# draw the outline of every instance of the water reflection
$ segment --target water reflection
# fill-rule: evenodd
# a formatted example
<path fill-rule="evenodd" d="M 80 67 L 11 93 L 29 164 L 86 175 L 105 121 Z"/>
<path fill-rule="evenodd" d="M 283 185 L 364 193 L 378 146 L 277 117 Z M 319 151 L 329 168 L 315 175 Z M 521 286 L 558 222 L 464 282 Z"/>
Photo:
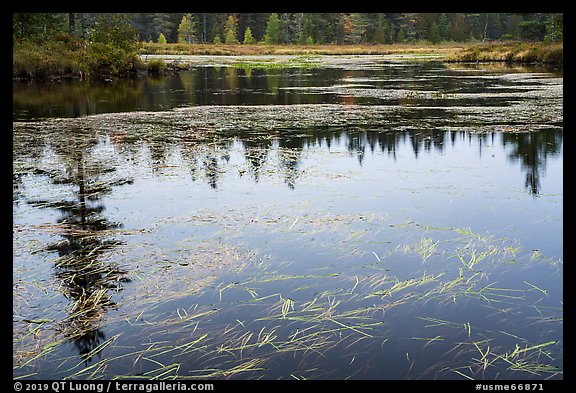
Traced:
<path fill-rule="evenodd" d="M 406 114 L 415 118 L 435 116 L 442 119 L 451 113 L 443 108 L 458 107 L 506 107 L 533 98 L 558 98 L 556 73 L 543 74 L 541 69 L 496 68 L 480 72 L 465 67 L 451 68 L 440 62 L 398 63 L 375 60 L 373 64 L 361 66 L 347 63 L 315 68 L 242 67 L 210 65 L 196 66 L 174 75 L 125 81 L 117 81 L 111 84 L 67 84 L 40 86 L 15 82 L 13 86 L 13 120 L 20 120 L 53 117 L 73 117 L 101 113 L 143 111 L 163 111 L 178 107 L 214 105 L 230 106 L 245 105 L 341 104 L 345 106 L 360 105 L 398 105 L 406 107 L 427 107 L 427 111 L 414 111 Z"/>
<path fill-rule="evenodd" d="M 228 67 L 199 67 L 173 77 L 138 81 L 126 88 L 134 93 L 113 100 L 113 89 L 122 90 L 120 82 L 95 102 L 92 91 L 77 91 L 80 103 L 72 99 L 60 119 L 13 123 L 13 139 L 15 223 L 34 226 L 36 218 L 59 237 L 42 248 L 51 260 L 51 288 L 66 297 L 68 306 L 55 317 L 57 327 L 86 364 L 91 364 L 110 340 L 120 296 L 138 290 L 138 284 L 126 285 L 139 267 L 126 267 L 113 261 L 122 260 L 137 265 L 141 254 L 129 248 L 153 239 L 163 255 L 174 252 L 189 265 L 187 253 L 204 235 L 212 239 L 239 240 L 273 249 L 279 259 L 288 258 L 304 265 L 310 256 L 324 263 L 323 248 L 343 246 L 336 235 L 317 232 L 300 237 L 300 232 L 268 230 L 304 224 L 300 217 L 335 211 L 339 222 L 352 221 L 372 210 L 377 214 L 398 213 L 399 221 L 415 221 L 456 228 L 467 226 L 483 229 L 482 215 L 487 217 L 489 233 L 508 233 L 517 225 L 539 241 L 527 242 L 533 260 L 558 228 L 522 224 L 539 218 L 532 214 L 547 202 L 545 198 L 527 207 L 535 198 L 516 197 L 516 187 L 524 187 L 527 194 L 535 197 L 547 192 L 546 169 L 562 159 L 563 136 L 557 84 L 542 100 L 554 104 L 548 117 L 534 116 L 510 101 L 535 102 L 540 82 L 499 79 L 499 75 L 486 75 L 482 78 L 457 78 L 435 65 L 404 65 L 387 68 L 384 76 L 371 69 L 239 69 Z M 506 91 L 523 92 L 530 90 L 531 97 L 496 100 L 482 98 L 456 99 L 425 92 L 434 81 L 433 89 L 477 91 L 504 86 Z M 386 250 L 388 221 L 365 244 L 372 263 Z M 264 216 L 274 217 L 273 224 L 239 225 L 256 214 L 243 209 L 259 207 L 272 200 Z M 123 247 L 118 230 L 124 227 L 153 229 L 143 237 L 136 236 Z M 423 233 L 401 232 L 402 241 L 411 242 Z M 502 189 L 509 204 L 492 208 Z M 88 113 L 110 110 L 128 113 L 78 117 Z M 283 105 L 279 104 L 335 102 L 335 105 Z M 316 198 L 320 208 L 300 208 Z M 34 106 L 54 109 L 41 98 Z M 345 229 L 363 229 L 364 219 Z M 428 67 L 443 77 L 421 74 Z M 26 100 L 24 92 L 14 93 L 15 101 Z M 362 105 L 372 99 L 380 100 L 378 106 Z M 201 106 L 172 110 L 175 106 L 192 104 Z M 127 259 L 113 257 L 120 250 L 128 254 Z M 136 109 L 162 110 L 158 112 L 129 112 Z M 41 116 L 41 111 L 29 111 L 30 117 Z M 271 239 L 285 232 L 287 240 Z M 491 160 L 494 154 L 507 157 L 503 160 Z M 144 328 L 142 343 L 151 336 Z M 549 247 L 561 249 L 561 239 Z M 354 251 L 349 257 L 364 263 Z M 128 346 L 142 338 L 129 337 Z M 519 118 L 501 120 L 507 113 Z M 472 101 L 480 106 L 463 108 Z M 34 216 L 40 208 L 45 217 Z M 307 246 L 321 251 L 308 253 Z M 510 260 L 511 270 L 520 267 Z M 347 215 L 349 206 L 357 214 Z"/>
<path fill-rule="evenodd" d="M 54 209 L 61 214 L 53 226 L 61 239 L 47 246 L 44 251 L 56 252 L 58 256 L 54 261 L 53 275 L 59 283 L 57 288 L 69 301 L 69 315 L 61 321 L 59 328 L 64 336 L 71 341 L 86 364 L 92 360 L 91 352 L 106 339 L 106 334 L 100 327 L 108 310 L 116 307 L 113 294 L 122 290 L 122 285 L 130 281 L 127 270 L 105 260 L 105 253 L 122 243 L 110 236 L 110 230 L 121 227 L 121 223 L 109 221 L 103 214 L 105 207 L 101 199 L 103 195 L 110 193 L 115 186 L 131 183 L 131 179 L 117 179 L 112 182 L 103 180 L 104 176 L 108 176 L 116 170 L 104 161 L 91 158 L 90 149 L 98 144 L 94 136 L 77 129 L 62 133 L 61 140 L 54 140 L 51 145 L 57 158 L 48 168 L 36 169 L 37 173 L 47 176 L 54 188 L 66 186 L 69 191 L 65 196 L 39 200 L 33 199 L 26 202 L 37 207 Z M 31 145 L 28 153 L 42 159 L 39 147 L 46 153 L 46 146 Z M 60 195 L 56 192 L 51 195 Z"/>
<path fill-rule="evenodd" d="M 200 172 L 204 173 L 203 179 L 214 189 L 218 189 L 218 183 L 226 170 L 224 167 L 230 156 L 230 151 L 238 142 L 242 147 L 245 161 L 248 165 L 250 174 L 255 182 L 260 181 L 261 171 L 267 164 L 271 165 L 276 156 L 270 152 L 276 151 L 279 158 L 279 172 L 283 174 L 285 184 L 291 189 L 295 189 L 299 176 L 303 150 L 317 146 L 323 146 L 328 149 L 343 144 L 351 156 L 355 156 L 361 167 L 367 153 L 383 153 L 395 160 L 400 147 L 409 145 L 416 160 L 423 154 L 437 153 L 444 154 L 449 145 L 454 147 L 458 141 L 466 140 L 472 146 L 477 146 L 478 156 L 482 157 L 484 147 L 500 143 L 507 151 L 509 163 L 519 163 L 525 175 L 524 186 L 529 193 L 535 196 L 540 194 L 540 176 L 545 173 L 548 158 L 558 155 L 561 151 L 563 140 L 563 133 L 555 129 L 550 129 L 527 133 L 505 133 L 495 132 L 474 134 L 466 131 L 423 130 L 419 131 L 348 131 L 319 128 L 291 133 L 272 133 L 266 136 L 243 133 L 236 135 L 220 135 L 200 149 L 198 143 L 185 140 L 171 143 L 148 143 L 153 165 L 157 168 L 167 165 L 174 146 L 181 150 L 185 161 L 190 170 L 192 181 L 198 181 Z M 238 170 L 239 177 L 244 175 L 243 170 Z M 129 156 L 127 160 L 135 160 L 134 156 Z"/>
<path fill-rule="evenodd" d="M 550 132 L 538 132 L 540 133 L 517 134 L 503 134 L 503 144 L 512 148 L 509 156 L 510 160 L 520 163 L 525 173 L 525 180 L 524 184 L 527 190 L 533 195 L 538 195 L 540 192 L 540 179 L 542 174 L 545 174 L 546 168 L 546 161 L 548 157 L 558 154 L 560 150 L 562 142 L 562 134 L 557 135 Z"/>

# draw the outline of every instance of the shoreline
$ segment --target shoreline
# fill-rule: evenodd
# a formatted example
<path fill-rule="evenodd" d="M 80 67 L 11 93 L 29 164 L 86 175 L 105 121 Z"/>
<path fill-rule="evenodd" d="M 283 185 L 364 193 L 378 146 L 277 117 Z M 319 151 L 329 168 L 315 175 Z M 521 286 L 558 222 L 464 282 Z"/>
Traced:
<path fill-rule="evenodd" d="M 107 75 L 103 80 L 108 82 L 117 79 L 131 79 L 151 75 L 160 75 L 177 72 L 207 59 L 231 65 L 238 60 L 250 63 L 256 63 L 260 66 L 289 66 L 293 67 L 314 65 L 314 59 L 325 57 L 343 57 L 390 56 L 399 60 L 432 60 L 450 63 L 504 63 L 514 65 L 526 65 L 563 66 L 563 43 L 523 42 L 512 41 L 508 42 L 428 44 L 424 43 L 369 45 L 267 45 L 187 44 L 177 43 L 169 44 L 143 43 L 137 55 L 140 64 L 135 62 L 131 73 L 120 75 Z M 83 73 L 69 65 L 65 67 L 49 67 L 54 62 L 46 62 L 49 68 L 43 69 L 41 65 L 33 64 L 33 71 L 13 71 L 13 81 L 35 82 L 49 84 L 68 80 L 78 82 L 83 82 L 90 78 L 83 77 Z M 20 67 L 25 70 L 27 66 L 24 64 Z"/>

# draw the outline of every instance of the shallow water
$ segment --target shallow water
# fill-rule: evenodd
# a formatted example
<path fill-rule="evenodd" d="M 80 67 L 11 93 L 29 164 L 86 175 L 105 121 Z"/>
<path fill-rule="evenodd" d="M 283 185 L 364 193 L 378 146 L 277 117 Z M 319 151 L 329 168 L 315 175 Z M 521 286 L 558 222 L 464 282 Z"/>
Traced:
<path fill-rule="evenodd" d="M 353 58 L 311 58 L 306 66 L 286 63 L 286 67 L 251 68 L 205 62 L 173 76 L 104 85 L 36 87 L 15 85 L 13 96 L 13 211 L 14 377 L 43 379 L 132 377 L 155 378 L 322 379 L 562 379 L 563 359 L 563 181 L 563 82 L 561 73 L 527 68 L 449 66 L 435 61 L 414 61 L 372 56 Z"/>

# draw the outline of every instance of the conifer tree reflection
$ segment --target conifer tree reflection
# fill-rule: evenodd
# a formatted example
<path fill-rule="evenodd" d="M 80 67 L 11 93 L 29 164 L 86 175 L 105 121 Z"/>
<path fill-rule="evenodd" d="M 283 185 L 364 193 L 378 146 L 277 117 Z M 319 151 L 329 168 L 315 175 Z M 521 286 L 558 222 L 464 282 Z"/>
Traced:
<path fill-rule="evenodd" d="M 298 175 L 298 169 L 301 156 L 301 152 L 303 148 L 303 141 L 301 138 L 293 137 L 279 138 L 279 150 L 280 164 L 283 170 L 285 178 L 285 182 L 290 189 L 294 189 Z"/>
<path fill-rule="evenodd" d="M 268 153 L 272 146 L 272 142 L 270 138 L 246 138 L 244 141 L 244 154 L 245 158 L 248 163 L 255 182 L 259 182 L 261 168 L 264 166 L 268 156 Z"/>
<path fill-rule="evenodd" d="M 69 301 L 69 315 L 59 324 L 64 336 L 71 340 L 86 363 L 90 361 L 89 353 L 107 337 L 100 327 L 107 311 L 115 306 L 112 292 L 122 290 L 122 284 L 129 281 L 127 271 L 114 264 L 103 260 L 104 253 L 121 243 L 117 240 L 108 238 L 106 232 L 122 225 L 111 221 L 101 215 L 105 208 L 100 196 L 110 192 L 115 185 L 130 183 L 130 179 L 118 179 L 112 182 L 106 182 L 99 180 L 102 174 L 114 172 L 113 168 L 95 160 L 89 160 L 88 149 L 98 143 L 95 137 L 73 129 L 58 135 L 68 140 L 67 144 L 54 141 L 55 149 L 65 166 L 63 171 L 54 170 L 50 175 L 52 183 L 70 185 L 73 190 L 73 199 L 28 202 L 46 208 L 54 208 L 61 213 L 56 225 L 62 239 L 49 245 L 45 250 L 58 252 L 54 267 L 54 275 L 60 282 L 59 289 Z"/>
<path fill-rule="evenodd" d="M 509 156 L 512 160 L 519 161 L 525 173 L 525 178 L 524 185 L 532 195 L 537 196 L 540 194 L 540 181 L 541 173 L 545 171 L 547 158 L 551 155 L 555 155 L 559 153 L 562 145 L 562 133 L 554 130 L 541 130 L 537 132 L 517 133 L 505 133 L 503 136 L 503 145 L 512 145 L 513 148 Z"/>

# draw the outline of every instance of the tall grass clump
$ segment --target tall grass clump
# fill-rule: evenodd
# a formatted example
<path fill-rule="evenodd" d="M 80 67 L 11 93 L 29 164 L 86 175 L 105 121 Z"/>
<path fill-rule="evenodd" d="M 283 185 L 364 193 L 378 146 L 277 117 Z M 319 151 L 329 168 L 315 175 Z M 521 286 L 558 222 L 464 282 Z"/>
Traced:
<path fill-rule="evenodd" d="M 563 42 L 557 42 L 548 43 L 542 42 L 512 42 L 506 42 L 486 43 L 474 45 L 460 50 L 447 57 L 445 61 L 452 62 L 497 62 L 520 63 L 532 63 L 563 64 Z"/>

